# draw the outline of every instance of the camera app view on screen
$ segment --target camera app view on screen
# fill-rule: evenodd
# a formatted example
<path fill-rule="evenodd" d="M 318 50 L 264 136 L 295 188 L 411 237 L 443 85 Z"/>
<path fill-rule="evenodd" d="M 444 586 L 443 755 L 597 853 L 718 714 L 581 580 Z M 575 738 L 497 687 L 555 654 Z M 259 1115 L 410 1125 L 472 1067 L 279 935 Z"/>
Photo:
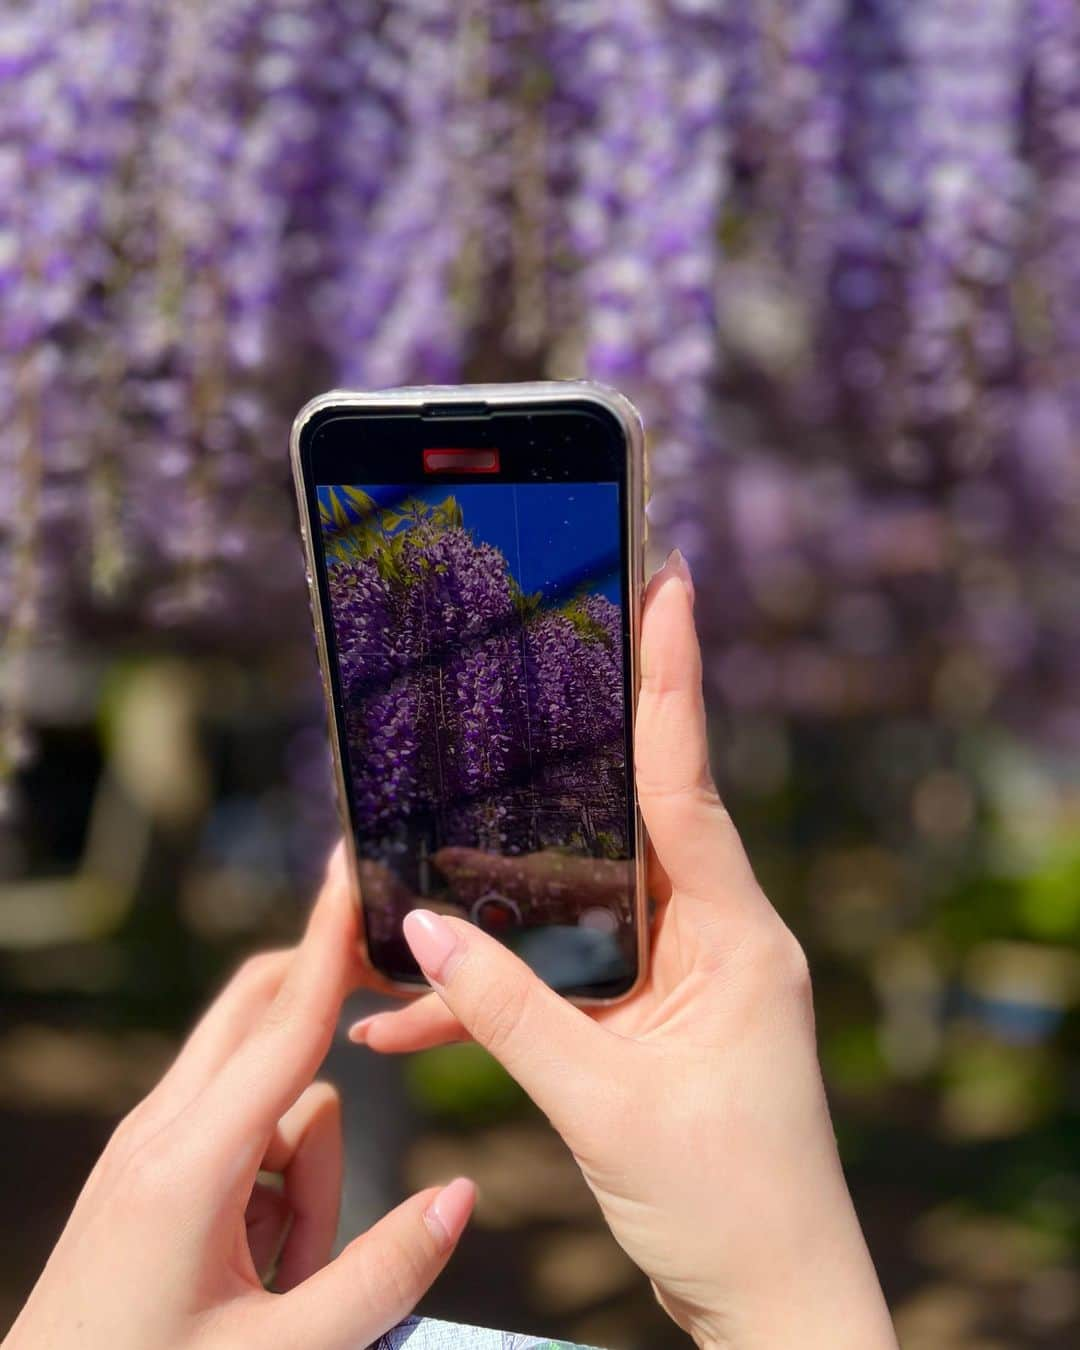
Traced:
<path fill-rule="evenodd" d="M 377 967 L 408 979 L 417 971 L 400 935 L 401 918 L 417 903 L 466 917 L 505 940 L 557 988 L 583 986 L 624 977 L 634 962 L 632 843 L 627 781 L 619 490 L 615 483 L 322 486 L 317 490 L 345 732 L 347 773 L 360 865 L 369 952 Z"/>

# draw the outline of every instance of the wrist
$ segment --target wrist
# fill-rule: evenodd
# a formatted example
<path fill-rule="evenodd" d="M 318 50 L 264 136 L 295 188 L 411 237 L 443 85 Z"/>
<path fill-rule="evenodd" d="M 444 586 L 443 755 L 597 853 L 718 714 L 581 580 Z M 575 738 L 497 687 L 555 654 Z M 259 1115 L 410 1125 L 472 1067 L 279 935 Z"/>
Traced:
<path fill-rule="evenodd" d="M 897 1350 L 898 1343 L 885 1298 L 850 1200 L 833 1213 L 831 1224 L 822 1224 L 785 1257 L 782 1243 L 743 1266 L 743 1277 L 736 1286 L 729 1285 L 715 1301 L 711 1298 L 695 1307 L 675 1309 L 661 1300 L 701 1350 L 802 1350 Z"/>
<path fill-rule="evenodd" d="M 709 1318 L 689 1329 L 690 1338 L 699 1350 L 788 1350 L 795 1345 L 801 1350 L 898 1350 L 898 1341 L 887 1310 L 882 1301 L 878 1307 L 855 1309 L 850 1303 L 837 1305 L 821 1316 L 808 1309 L 797 1308 L 768 1310 L 760 1318 L 748 1313 L 737 1317 Z M 720 1321 L 731 1328 L 722 1334 L 715 1329 Z M 784 1296 L 778 1292 L 778 1302 L 782 1302 Z"/>
<path fill-rule="evenodd" d="M 856 1285 L 830 1293 L 796 1297 L 793 1290 L 778 1285 L 770 1302 L 764 1306 L 733 1306 L 715 1314 L 705 1312 L 685 1320 L 677 1318 L 699 1350 L 788 1350 L 795 1345 L 801 1350 L 898 1350 L 898 1342 L 885 1300 L 876 1282 L 870 1289 Z"/>

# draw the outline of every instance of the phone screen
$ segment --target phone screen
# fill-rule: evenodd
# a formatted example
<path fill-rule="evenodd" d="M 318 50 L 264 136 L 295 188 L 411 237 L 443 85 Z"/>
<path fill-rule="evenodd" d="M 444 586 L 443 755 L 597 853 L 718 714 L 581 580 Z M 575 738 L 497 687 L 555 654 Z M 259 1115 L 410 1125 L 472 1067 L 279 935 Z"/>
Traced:
<path fill-rule="evenodd" d="M 563 991 L 607 994 L 632 984 L 636 965 L 634 819 L 629 754 L 625 455 L 583 456 L 565 416 L 528 436 L 515 435 L 505 417 L 500 428 L 455 426 L 450 446 L 443 428 L 390 429 L 398 453 L 389 459 L 371 450 L 378 427 L 355 424 L 347 474 L 342 457 L 322 454 L 310 495 L 338 726 L 361 882 L 368 954 L 376 968 L 398 980 L 421 980 L 400 932 L 403 915 L 417 904 L 466 917 L 510 945 L 547 981 Z M 601 437 L 595 418 L 580 418 L 578 438 Z M 597 477 L 578 478 L 591 462 Z"/>

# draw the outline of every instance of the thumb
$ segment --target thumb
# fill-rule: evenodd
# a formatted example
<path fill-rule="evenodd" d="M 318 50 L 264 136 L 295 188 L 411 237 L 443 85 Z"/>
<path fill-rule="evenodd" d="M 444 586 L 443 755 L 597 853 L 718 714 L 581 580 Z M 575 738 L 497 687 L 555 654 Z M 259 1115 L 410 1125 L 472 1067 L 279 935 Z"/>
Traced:
<path fill-rule="evenodd" d="M 721 897 L 728 913 L 742 904 L 758 909 L 763 899 L 735 828 L 720 800 L 709 769 L 701 653 L 693 622 L 693 588 L 686 562 L 676 549 L 651 581 L 646 596 L 641 635 L 641 683 L 635 727 L 635 762 L 639 803 L 652 846 L 674 892 L 710 911 Z"/>
<path fill-rule="evenodd" d="M 470 1216 L 475 1199 L 475 1186 L 467 1178 L 458 1178 L 440 1189 L 431 1189 L 412 1196 L 353 1242 L 334 1260 L 287 1294 L 272 1296 L 273 1331 L 266 1343 L 273 1346 L 317 1346 L 322 1350 L 352 1350 L 372 1344 L 412 1311 L 446 1264 Z"/>
<path fill-rule="evenodd" d="M 541 981 L 521 959 L 472 924 L 425 910 L 413 910 L 404 918 L 403 931 L 415 959 L 441 999 L 475 1041 L 493 1054 L 564 1135 L 597 1105 L 597 1097 L 618 1075 L 617 1058 L 623 1043 Z"/>

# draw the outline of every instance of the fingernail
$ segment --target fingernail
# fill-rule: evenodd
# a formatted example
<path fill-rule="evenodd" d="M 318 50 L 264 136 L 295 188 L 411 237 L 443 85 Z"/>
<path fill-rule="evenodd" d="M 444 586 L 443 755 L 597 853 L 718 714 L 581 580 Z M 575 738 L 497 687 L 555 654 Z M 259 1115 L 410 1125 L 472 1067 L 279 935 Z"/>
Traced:
<path fill-rule="evenodd" d="M 424 1214 L 425 1221 L 441 1246 L 448 1247 L 456 1243 L 468 1221 L 475 1203 L 476 1187 L 469 1178 L 460 1177 L 453 1180 L 439 1191 Z"/>
<path fill-rule="evenodd" d="M 346 867 L 345 840 L 340 838 L 334 846 L 328 858 L 325 871 L 325 878 L 329 880 L 345 873 Z"/>
<path fill-rule="evenodd" d="M 403 922 L 403 933 L 414 957 L 426 976 L 434 983 L 444 982 L 455 965 L 460 943 L 457 933 L 440 915 L 427 910 L 415 909 L 407 914 Z"/>
<path fill-rule="evenodd" d="M 669 570 L 680 577 L 686 589 L 692 604 L 695 597 L 695 588 L 689 564 L 680 549 L 676 547 L 670 553 L 664 565 L 665 570 Z"/>
<path fill-rule="evenodd" d="M 358 1020 L 349 1027 L 347 1034 L 349 1040 L 357 1044 L 365 1044 L 371 1025 L 383 1014 L 375 1013 Z"/>

